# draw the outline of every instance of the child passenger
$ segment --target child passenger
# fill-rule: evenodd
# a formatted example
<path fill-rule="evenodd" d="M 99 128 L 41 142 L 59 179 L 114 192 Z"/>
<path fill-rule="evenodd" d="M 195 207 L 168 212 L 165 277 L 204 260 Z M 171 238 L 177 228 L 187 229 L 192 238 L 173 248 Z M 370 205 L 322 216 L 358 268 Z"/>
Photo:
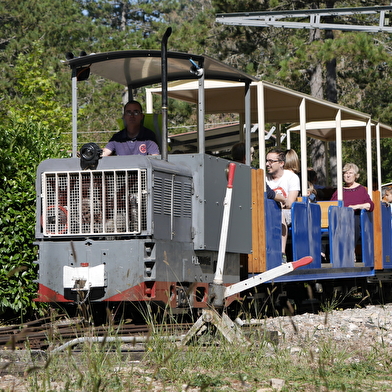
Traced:
<path fill-rule="evenodd" d="M 310 202 L 316 203 L 317 201 L 317 192 L 313 185 L 310 181 L 308 181 L 308 185 L 307 194 L 308 197 Z"/>
<path fill-rule="evenodd" d="M 392 187 L 388 187 L 383 190 L 383 196 L 382 201 L 388 205 L 389 206 L 391 206 L 392 202 Z"/>

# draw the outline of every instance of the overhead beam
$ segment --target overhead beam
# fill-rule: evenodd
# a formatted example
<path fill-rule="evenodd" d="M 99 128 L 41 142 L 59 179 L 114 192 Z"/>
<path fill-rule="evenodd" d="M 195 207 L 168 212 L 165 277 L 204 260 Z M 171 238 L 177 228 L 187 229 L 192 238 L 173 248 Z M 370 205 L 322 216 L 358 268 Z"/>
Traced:
<path fill-rule="evenodd" d="M 299 29 L 315 29 L 353 31 L 374 32 L 392 32 L 390 13 L 392 10 L 392 5 L 386 6 L 343 8 L 312 9 L 306 10 L 278 11 L 252 12 L 216 14 L 216 22 L 221 24 L 243 26 L 266 27 L 296 28 Z M 366 25 L 362 24 L 326 23 L 321 18 L 330 17 L 354 16 L 352 15 L 371 15 L 373 18 L 370 22 L 374 21 L 374 15 L 378 16 L 378 25 L 372 24 Z M 307 19 L 299 21 L 289 19 Z"/>

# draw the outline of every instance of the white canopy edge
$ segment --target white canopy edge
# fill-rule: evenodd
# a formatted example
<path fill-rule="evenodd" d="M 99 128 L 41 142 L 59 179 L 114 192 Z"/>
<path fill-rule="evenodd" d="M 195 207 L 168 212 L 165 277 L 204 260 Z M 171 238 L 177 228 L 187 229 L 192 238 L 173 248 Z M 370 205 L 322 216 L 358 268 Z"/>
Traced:
<path fill-rule="evenodd" d="M 336 133 L 336 121 L 318 121 L 316 122 L 308 122 L 306 125 L 306 132 L 308 136 L 328 141 L 332 141 L 335 139 L 331 135 Z M 365 135 L 367 122 L 356 120 L 342 120 L 341 122 L 342 132 L 342 140 L 348 140 L 361 139 L 365 138 Z M 380 137 L 383 138 L 392 137 L 392 127 L 381 123 L 371 122 L 372 138 L 376 138 L 376 128 L 378 124 L 380 127 Z M 300 132 L 300 124 L 291 125 L 287 130 L 288 134 L 292 132 L 296 133 Z"/>

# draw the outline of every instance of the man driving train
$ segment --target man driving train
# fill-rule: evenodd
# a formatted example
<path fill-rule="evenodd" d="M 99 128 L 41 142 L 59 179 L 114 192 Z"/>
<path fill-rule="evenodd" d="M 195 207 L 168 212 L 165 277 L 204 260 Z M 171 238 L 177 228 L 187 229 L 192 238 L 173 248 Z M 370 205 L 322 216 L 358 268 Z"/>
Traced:
<path fill-rule="evenodd" d="M 159 155 L 160 151 L 157 142 L 155 133 L 143 125 L 144 114 L 143 113 L 141 104 L 137 101 L 131 100 L 124 107 L 123 120 L 125 128 L 113 135 L 112 137 L 103 150 L 102 156 L 108 156 L 113 154 L 118 155 Z"/>

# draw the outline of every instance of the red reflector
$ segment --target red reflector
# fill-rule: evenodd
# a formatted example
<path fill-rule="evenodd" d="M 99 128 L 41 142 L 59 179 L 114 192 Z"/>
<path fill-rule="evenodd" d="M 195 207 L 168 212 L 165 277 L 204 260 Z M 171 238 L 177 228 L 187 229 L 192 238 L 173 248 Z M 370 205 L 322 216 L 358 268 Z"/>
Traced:
<path fill-rule="evenodd" d="M 81 263 L 81 267 L 88 267 L 89 265 L 89 263 Z"/>

